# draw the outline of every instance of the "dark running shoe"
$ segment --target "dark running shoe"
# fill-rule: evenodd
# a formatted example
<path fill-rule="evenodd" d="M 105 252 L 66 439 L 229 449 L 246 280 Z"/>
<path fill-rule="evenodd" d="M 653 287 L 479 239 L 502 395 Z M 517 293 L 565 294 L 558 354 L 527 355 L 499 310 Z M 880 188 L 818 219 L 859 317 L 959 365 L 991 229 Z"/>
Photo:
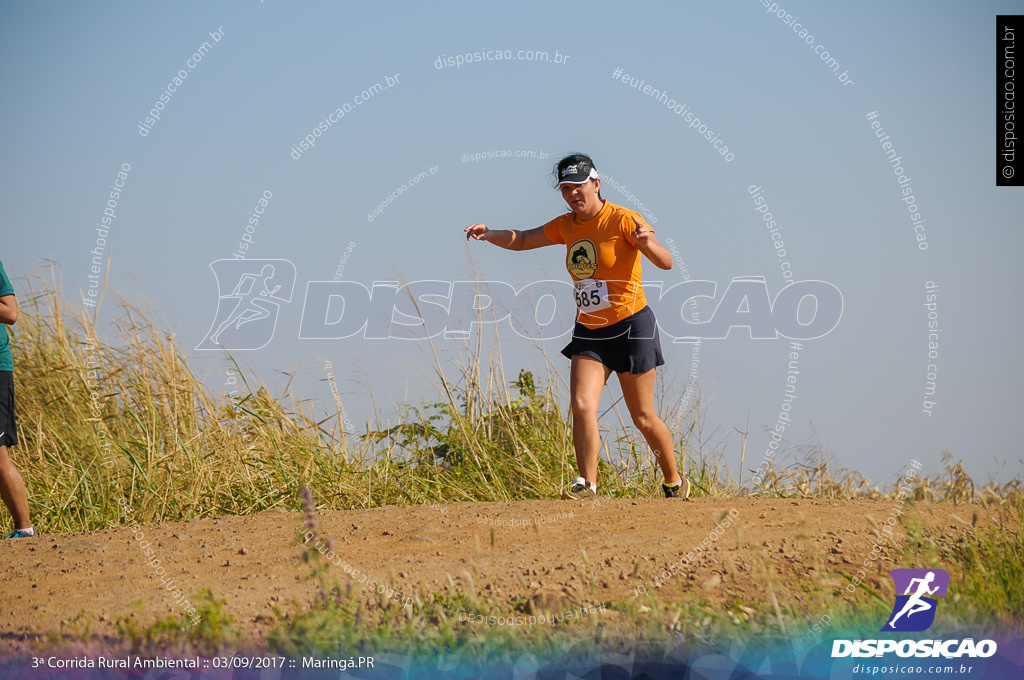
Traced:
<path fill-rule="evenodd" d="M 681 482 L 676 485 L 672 486 L 662 483 L 662 489 L 666 498 L 679 498 L 686 499 L 690 496 L 691 485 L 688 479 L 681 477 Z"/>
<path fill-rule="evenodd" d="M 580 500 L 596 498 L 598 494 L 590 488 L 582 477 L 575 478 L 571 487 L 568 491 L 563 491 L 562 496 L 562 500 Z"/>

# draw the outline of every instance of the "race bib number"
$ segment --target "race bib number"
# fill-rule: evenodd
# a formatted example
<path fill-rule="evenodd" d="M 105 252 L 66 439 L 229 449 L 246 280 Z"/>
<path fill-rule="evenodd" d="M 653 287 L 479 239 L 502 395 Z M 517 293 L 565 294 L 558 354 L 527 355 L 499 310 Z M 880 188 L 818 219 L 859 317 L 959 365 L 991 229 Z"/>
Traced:
<path fill-rule="evenodd" d="M 599 279 L 590 278 L 574 282 L 574 296 L 578 309 L 582 312 L 591 312 L 603 310 L 609 308 L 611 304 L 609 299 L 607 282 Z"/>

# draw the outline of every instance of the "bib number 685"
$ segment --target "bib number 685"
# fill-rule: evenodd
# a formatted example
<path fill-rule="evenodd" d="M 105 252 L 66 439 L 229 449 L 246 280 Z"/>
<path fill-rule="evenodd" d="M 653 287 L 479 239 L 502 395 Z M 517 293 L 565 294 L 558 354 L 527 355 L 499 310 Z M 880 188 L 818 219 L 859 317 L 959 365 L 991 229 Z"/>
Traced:
<path fill-rule="evenodd" d="M 588 279 L 575 282 L 574 295 L 578 310 L 597 311 L 605 309 L 609 307 L 608 293 L 606 282 L 594 279 Z"/>
<path fill-rule="evenodd" d="M 596 307 L 601 303 L 601 299 L 596 290 L 592 289 L 590 290 L 578 290 L 574 291 L 576 303 L 579 308 L 588 308 L 592 306 Z"/>

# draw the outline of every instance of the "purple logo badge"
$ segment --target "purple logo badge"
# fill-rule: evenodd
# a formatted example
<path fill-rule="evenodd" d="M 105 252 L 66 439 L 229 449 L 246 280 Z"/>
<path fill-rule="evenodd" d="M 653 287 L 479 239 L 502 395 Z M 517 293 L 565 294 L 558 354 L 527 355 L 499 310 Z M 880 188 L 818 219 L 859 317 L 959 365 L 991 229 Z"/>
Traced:
<path fill-rule="evenodd" d="M 881 631 L 917 632 L 925 630 L 931 626 L 934 620 L 939 597 L 946 597 L 949 581 L 949 575 L 944 569 L 912 569 L 906 568 L 890 570 L 897 594 L 895 603 L 889 619 Z"/>

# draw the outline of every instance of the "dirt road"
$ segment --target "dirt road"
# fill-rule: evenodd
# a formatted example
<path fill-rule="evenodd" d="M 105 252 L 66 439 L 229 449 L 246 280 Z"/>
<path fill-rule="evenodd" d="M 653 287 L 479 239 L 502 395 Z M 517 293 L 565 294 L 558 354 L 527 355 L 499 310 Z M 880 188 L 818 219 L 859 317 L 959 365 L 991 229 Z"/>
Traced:
<path fill-rule="evenodd" d="M 813 584 L 840 589 L 848 584 L 837 573 L 853 573 L 870 554 L 876 537 L 867 518 L 882 526 L 891 513 L 892 502 L 736 498 L 681 501 L 656 499 L 605 499 L 597 502 L 532 501 L 512 503 L 474 503 L 319 512 L 317 519 L 320 536 L 331 539 L 336 560 L 368 576 L 366 585 L 355 582 L 366 605 L 377 601 L 369 580 L 394 588 L 397 598 L 446 590 L 449 574 L 456 587 L 483 599 L 506 602 L 518 596 L 543 608 L 591 606 L 631 599 L 641 585 L 651 590 L 658 575 L 683 563 L 679 577 L 669 577 L 656 593 L 660 598 L 679 602 L 695 593 L 704 601 L 762 600 L 769 581 L 780 601 L 799 596 L 801 589 Z M 142 626 L 182 609 L 179 601 L 210 587 L 247 636 L 258 638 L 275 623 L 274 607 L 290 608 L 293 600 L 308 604 L 314 593 L 300 543 L 304 520 L 300 513 L 270 511 L 255 515 L 141 526 L 141 538 L 127 527 L 89 533 L 62 534 L 0 542 L 0 568 L 5 578 L 0 594 L 0 637 L 18 648 L 48 633 L 66 632 L 80 611 L 93 621 L 93 633 L 115 635 L 115 620 L 137 609 L 135 617 Z M 951 514 L 969 521 L 976 510 L 980 527 L 992 523 L 983 507 L 921 503 L 915 512 L 927 524 L 952 534 L 968 531 Z M 880 565 L 869 574 L 868 584 L 882 591 L 892 590 L 886 566 Z M 342 583 L 353 579 L 341 567 L 330 568 Z M 153 554 L 144 556 L 144 542 Z M 897 526 L 896 541 L 904 542 Z"/>

